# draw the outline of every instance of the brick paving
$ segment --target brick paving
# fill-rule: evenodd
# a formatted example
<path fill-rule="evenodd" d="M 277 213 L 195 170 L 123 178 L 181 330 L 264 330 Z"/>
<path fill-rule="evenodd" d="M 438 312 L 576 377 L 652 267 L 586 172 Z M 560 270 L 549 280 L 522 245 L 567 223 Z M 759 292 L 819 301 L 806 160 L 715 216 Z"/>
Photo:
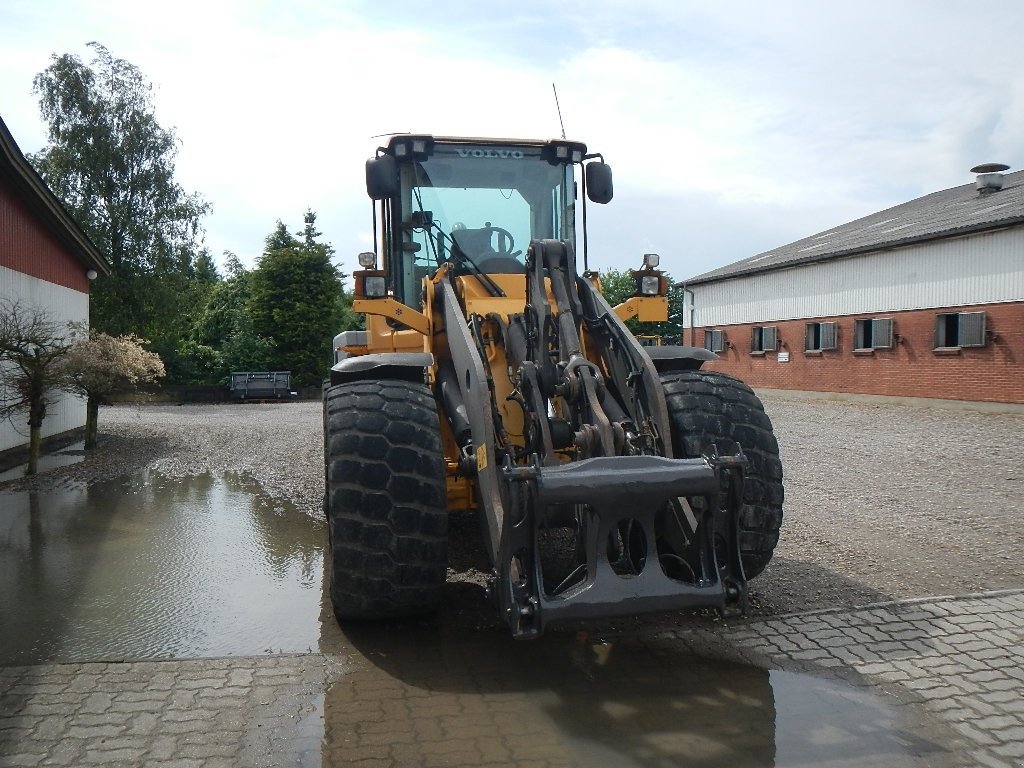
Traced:
<path fill-rule="evenodd" d="M 1024 590 L 1011 590 L 973 595 L 892 602 L 853 611 L 823 611 L 776 618 L 716 632 L 703 628 L 677 635 L 681 641 L 690 643 L 695 650 L 713 648 L 728 640 L 750 662 L 779 664 L 784 668 L 827 669 L 842 677 L 858 676 L 870 684 L 902 690 L 961 737 L 969 764 L 999 768 L 1024 767 Z"/>
<path fill-rule="evenodd" d="M 783 720 L 782 699 L 772 697 L 770 670 L 797 672 L 886 696 L 898 718 L 913 712 L 900 737 L 904 742 L 917 733 L 934 751 L 910 754 L 912 765 L 976 765 L 1011 768 L 1024 767 L 1024 590 L 881 604 L 856 610 L 815 612 L 728 625 L 707 624 L 641 641 L 635 654 L 622 656 L 616 673 L 616 640 L 605 644 L 566 640 L 550 664 L 542 658 L 552 642 L 514 643 L 490 635 L 475 646 L 424 643 L 401 654 L 402 636 L 378 645 L 371 632 L 341 654 L 106 663 L 51 664 L 0 669 L 0 766 L 74 765 L 195 767 L 304 765 L 485 765 L 559 766 L 611 764 L 662 765 L 704 754 L 707 764 L 785 765 L 774 729 Z M 850 724 L 847 733 L 831 733 L 836 749 L 851 748 L 871 735 L 864 725 Z M 628 687 L 629 694 L 596 700 L 585 682 L 603 677 L 613 688 Z M 883 740 L 876 750 L 848 764 L 889 765 L 891 743 Z M 708 692 L 725 689 L 730 710 L 743 713 L 732 721 L 717 712 Z M 749 666 L 721 669 L 693 660 L 714 657 L 745 660 Z M 571 666 L 574 679 L 559 686 L 557 664 Z M 709 746 L 707 722 L 723 729 Z M 525 680 L 516 671 L 533 666 L 537 675 Z M 883 716 L 864 706 L 873 724 Z M 657 699 L 660 689 L 670 689 L 670 699 Z M 689 732 L 678 724 L 692 718 Z"/>
<path fill-rule="evenodd" d="M 328 680 L 330 660 L 320 655 L 147 662 L 63 664 L 0 668 L 0 766 L 68 765 L 211 767 L 246 765 L 319 765 L 322 728 L 319 703 Z"/>

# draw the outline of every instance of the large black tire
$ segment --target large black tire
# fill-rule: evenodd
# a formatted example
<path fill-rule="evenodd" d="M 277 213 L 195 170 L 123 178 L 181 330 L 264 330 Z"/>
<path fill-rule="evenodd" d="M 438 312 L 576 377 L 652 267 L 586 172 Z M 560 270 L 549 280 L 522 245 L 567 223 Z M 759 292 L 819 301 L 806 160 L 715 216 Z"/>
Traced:
<path fill-rule="evenodd" d="M 328 578 L 333 607 L 338 620 L 395 618 L 429 612 L 440 602 L 447 572 L 447 526 L 445 469 L 439 421 L 434 399 L 426 385 L 401 380 L 355 381 L 330 387 L 325 393 L 324 410 L 326 477 L 325 501 L 330 539 Z"/>
<path fill-rule="evenodd" d="M 744 487 L 744 505 L 740 515 L 740 548 L 745 577 L 751 579 L 760 574 L 770 562 L 779 538 L 783 515 L 783 476 L 777 441 L 762 403 L 748 386 L 739 380 L 719 372 L 695 370 L 666 373 L 661 376 L 671 421 L 673 450 L 678 458 L 697 458 L 714 442 L 721 454 L 734 453 L 738 443 L 749 460 Z"/>

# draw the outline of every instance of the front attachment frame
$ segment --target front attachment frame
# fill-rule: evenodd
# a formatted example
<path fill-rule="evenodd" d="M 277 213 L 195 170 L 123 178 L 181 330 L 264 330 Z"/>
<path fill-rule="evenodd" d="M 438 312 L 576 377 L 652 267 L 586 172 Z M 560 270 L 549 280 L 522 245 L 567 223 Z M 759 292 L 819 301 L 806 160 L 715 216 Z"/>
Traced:
<path fill-rule="evenodd" d="M 590 621 L 655 612 L 713 608 L 725 615 L 745 615 L 748 608 L 747 583 L 743 573 L 738 532 L 743 493 L 743 475 L 747 460 L 741 451 L 731 456 L 720 456 L 713 449 L 701 459 L 673 459 L 652 455 L 600 457 L 553 466 L 505 464 L 503 475 L 510 501 L 494 578 L 500 611 L 516 638 L 533 638 L 555 623 Z M 567 508 L 586 509 L 580 579 L 556 595 L 545 590 L 538 536 L 552 511 Z M 667 506 L 697 497 L 705 499 L 690 537 L 691 559 L 697 564 L 691 584 L 668 576 L 657 554 L 656 518 Z M 624 522 L 641 527 L 648 553 L 638 573 L 618 574 L 609 557 L 608 539 Z"/>

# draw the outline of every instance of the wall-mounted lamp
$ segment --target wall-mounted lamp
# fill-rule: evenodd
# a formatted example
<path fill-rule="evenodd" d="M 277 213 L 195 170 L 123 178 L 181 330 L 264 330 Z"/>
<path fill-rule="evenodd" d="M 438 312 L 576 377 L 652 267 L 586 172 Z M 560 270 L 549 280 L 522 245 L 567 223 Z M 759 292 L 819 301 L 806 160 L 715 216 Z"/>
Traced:
<path fill-rule="evenodd" d="M 91 281 L 95 280 L 98 276 L 98 272 L 93 269 L 88 269 L 85 274 L 88 280 Z"/>

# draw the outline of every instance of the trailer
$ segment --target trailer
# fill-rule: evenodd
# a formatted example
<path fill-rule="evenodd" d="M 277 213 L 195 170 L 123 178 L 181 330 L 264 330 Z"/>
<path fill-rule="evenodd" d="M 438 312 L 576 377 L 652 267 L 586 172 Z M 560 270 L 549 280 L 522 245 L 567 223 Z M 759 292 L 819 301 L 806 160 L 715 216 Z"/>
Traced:
<path fill-rule="evenodd" d="M 298 392 L 291 390 L 291 371 L 265 371 L 255 372 L 248 371 L 244 372 L 231 372 L 229 388 L 231 398 L 235 401 L 281 399 L 295 397 Z"/>

